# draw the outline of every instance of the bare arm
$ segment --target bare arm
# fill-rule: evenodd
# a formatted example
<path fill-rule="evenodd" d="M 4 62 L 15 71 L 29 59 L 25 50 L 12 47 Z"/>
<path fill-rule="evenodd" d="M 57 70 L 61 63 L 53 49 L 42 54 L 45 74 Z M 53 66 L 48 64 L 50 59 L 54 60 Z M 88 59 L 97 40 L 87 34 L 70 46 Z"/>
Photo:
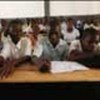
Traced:
<path fill-rule="evenodd" d="M 23 56 L 25 57 L 20 57 L 22 58 L 12 60 L 13 64 L 13 66 L 17 67 L 27 62 L 31 62 L 31 57 L 29 56 Z"/>
<path fill-rule="evenodd" d="M 0 70 L 0 75 L 1 79 L 5 77 L 7 77 L 12 73 L 14 72 L 16 66 L 17 67 L 21 65 L 21 64 L 25 63 L 25 62 L 30 60 L 30 57 L 26 57 L 28 56 L 24 57 L 23 57 L 19 59 L 14 59 L 12 60 L 8 59 L 4 60 L 0 60 L 0 62 L 3 62 L 3 66 Z M 0 59 L 2 59 L 1 56 Z"/>
<path fill-rule="evenodd" d="M 92 52 L 94 53 L 90 52 L 86 53 L 88 52 L 80 52 L 76 50 L 72 50 L 74 51 L 71 51 L 69 55 L 68 60 L 74 61 L 75 60 L 81 59 L 88 58 L 92 57 L 96 55 L 96 53 Z"/>

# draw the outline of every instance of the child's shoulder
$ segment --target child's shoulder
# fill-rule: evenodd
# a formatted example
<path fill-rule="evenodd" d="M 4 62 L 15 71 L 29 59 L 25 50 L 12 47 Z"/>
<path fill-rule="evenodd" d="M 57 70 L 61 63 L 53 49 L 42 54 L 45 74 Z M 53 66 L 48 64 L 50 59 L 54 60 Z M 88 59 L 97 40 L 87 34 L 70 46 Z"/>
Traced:
<path fill-rule="evenodd" d="M 61 39 L 60 40 L 60 44 L 62 45 L 66 45 L 67 43 L 65 40 Z"/>

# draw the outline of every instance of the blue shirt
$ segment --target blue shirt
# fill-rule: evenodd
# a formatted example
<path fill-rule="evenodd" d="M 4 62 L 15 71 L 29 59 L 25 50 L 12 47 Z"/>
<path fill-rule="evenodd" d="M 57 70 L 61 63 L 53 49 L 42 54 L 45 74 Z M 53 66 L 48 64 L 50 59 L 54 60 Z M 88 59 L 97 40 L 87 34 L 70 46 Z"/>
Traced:
<path fill-rule="evenodd" d="M 46 39 L 43 44 L 43 52 L 42 57 L 43 57 L 52 61 L 63 61 L 67 59 L 68 49 L 67 43 L 63 40 L 61 38 L 60 40 L 56 47 L 54 48 L 50 42 L 49 39 Z"/>

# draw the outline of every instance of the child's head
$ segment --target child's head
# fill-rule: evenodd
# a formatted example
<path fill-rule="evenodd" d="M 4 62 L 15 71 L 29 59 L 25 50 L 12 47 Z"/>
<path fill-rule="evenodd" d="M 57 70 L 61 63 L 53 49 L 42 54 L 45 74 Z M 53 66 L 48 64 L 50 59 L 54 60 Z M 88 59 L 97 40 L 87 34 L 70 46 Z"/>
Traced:
<path fill-rule="evenodd" d="M 19 20 L 12 20 L 9 24 L 7 29 L 6 30 L 4 35 L 7 36 L 9 35 L 13 41 L 13 42 L 17 43 L 22 35 L 22 22 Z"/>
<path fill-rule="evenodd" d="M 89 28 L 91 29 L 86 29 L 83 33 L 82 40 L 81 38 L 82 42 L 82 45 L 84 50 L 87 51 L 93 51 L 95 48 L 95 44 L 96 46 L 98 42 L 97 35 L 98 37 L 97 33 L 98 32 L 94 29 Z"/>
<path fill-rule="evenodd" d="M 60 24 L 59 20 L 55 19 L 51 19 L 49 26 L 50 24 L 50 30 L 54 30 L 60 32 Z"/>
<path fill-rule="evenodd" d="M 73 29 L 74 23 L 72 18 L 68 18 L 67 23 L 67 31 L 71 32 Z"/>
<path fill-rule="evenodd" d="M 21 35 L 22 31 L 22 22 L 19 20 L 14 20 L 12 21 L 11 22 L 9 28 L 10 35 L 14 36 L 18 37 L 17 36 Z"/>
<path fill-rule="evenodd" d="M 58 32 L 56 31 L 50 31 L 49 36 L 49 40 L 53 46 L 56 46 L 59 42 L 60 36 Z"/>

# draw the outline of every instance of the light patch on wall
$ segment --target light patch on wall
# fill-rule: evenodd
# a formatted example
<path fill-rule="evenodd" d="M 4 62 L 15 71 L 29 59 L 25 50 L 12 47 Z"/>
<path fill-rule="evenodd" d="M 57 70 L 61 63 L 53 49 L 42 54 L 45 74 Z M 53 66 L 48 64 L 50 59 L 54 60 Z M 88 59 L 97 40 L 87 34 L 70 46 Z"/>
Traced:
<path fill-rule="evenodd" d="M 100 1 L 50 1 L 50 15 L 53 16 L 63 16 L 78 15 L 93 15 L 100 14 Z"/>
<path fill-rule="evenodd" d="M 1 1 L 0 4 L 0 18 L 25 18 L 28 17 L 26 18 L 37 17 L 44 17 L 44 1 Z"/>

